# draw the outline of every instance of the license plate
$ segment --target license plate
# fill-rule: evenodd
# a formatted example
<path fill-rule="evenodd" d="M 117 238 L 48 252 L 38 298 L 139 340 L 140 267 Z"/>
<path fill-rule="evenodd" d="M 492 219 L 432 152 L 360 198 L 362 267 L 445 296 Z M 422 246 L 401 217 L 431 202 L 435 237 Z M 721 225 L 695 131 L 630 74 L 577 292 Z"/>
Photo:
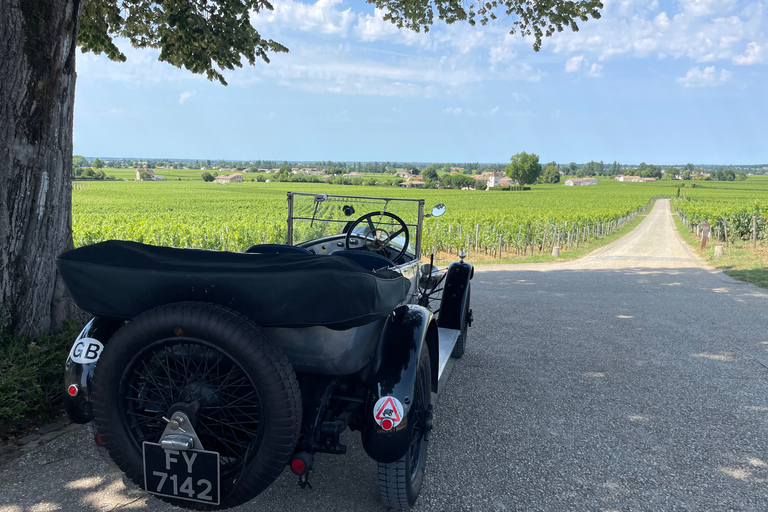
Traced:
<path fill-rule="evenodd" d="M 217 452 L 198 450 L 166 450 L 160 444 L 143 442 L 143 451 L 144 470 L 145 480 L 145 490 L 152 494 L 189 501 L 219 505 L 220 501 L 219 455 Z"/>

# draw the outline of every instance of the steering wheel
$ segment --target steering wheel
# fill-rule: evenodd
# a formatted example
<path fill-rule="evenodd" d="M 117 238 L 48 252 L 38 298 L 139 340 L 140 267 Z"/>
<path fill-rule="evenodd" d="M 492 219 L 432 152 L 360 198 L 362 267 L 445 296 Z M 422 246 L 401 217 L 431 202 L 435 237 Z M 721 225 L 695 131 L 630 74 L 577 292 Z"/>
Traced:
<path fill-rule="evenodd" d="M 380 211 L 366 214 L 357 219 L 348 227 L 345 240 L 345 246 L 347 250 L 351 249 L 350 239 L 354 235 L 364 239 L 364 245 L 370 250 L 384 256 L 388 257 L 386 249 L 392 240 L 403 233 L 405 240 L 403 246 L 392 260 L 393 262 L 398 263 L 405 253 L 408 248 L 409 238 L 409 231 L 404 221 L 399 217 L 391 213 Z M 383 229 L 376 226 L 381 224 L 381 220 L 374 226 L 373 217 L 388 217 L 394 221 L 396 231 L 390 233 Z M 353 233 L 355 228 L 366 221 L 370 231 L 364 236 Z"/>

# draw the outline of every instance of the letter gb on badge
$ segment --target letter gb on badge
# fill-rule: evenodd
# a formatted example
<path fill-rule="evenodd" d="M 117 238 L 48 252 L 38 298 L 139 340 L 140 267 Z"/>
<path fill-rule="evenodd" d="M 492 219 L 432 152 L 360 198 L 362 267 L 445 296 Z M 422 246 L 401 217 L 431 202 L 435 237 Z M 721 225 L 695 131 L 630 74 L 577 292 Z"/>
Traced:
<path fill-rule="evenodd" d="M 69 357 L 73 362 L 81 364 L 87 364 L 96 362 L 99 358 L 104 346 L 101 342 L 93 338 L 84 337 L 77 339 L 70 352 Z"/>
<path fill-rule="evenodd" d="M 374 406 L 374 420 L 385 430 L 390 430 L 399 424 L 403 418 L 403 407 L 401 403 L 397 398 L 390 396 L 386 396 L 379 399 Z"/>

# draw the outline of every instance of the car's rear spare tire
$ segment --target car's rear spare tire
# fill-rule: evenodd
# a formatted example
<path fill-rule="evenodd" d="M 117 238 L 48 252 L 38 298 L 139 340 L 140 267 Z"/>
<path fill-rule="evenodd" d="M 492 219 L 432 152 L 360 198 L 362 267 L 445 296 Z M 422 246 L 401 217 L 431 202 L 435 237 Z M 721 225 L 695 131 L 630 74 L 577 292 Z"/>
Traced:
<path fill-rule="evenodd" d="M 182 405 L 186 411 L 194 411 L 190 418 L 204 450 L 217 451 L 220 457 L 221 504 L 217 506 L 161 497 L 177 505 L 197 509 L 222 509 L 242 504 L 261 492 L 278 477 L 291 457 L 299 434 L 301 422 L 301 401 L 298 383 L 290 363 L 282 351 L 268 340 L 258 326 L 232 310 L 206 303 L 178 303 L 158 307 L 139 315 L 119 330 L 106 346 L 94 372 L 94 414 L 99 433 L 112 459 L 137 485 L 144 486 L 142 442 L 158 443 L 172 411 Z"/>

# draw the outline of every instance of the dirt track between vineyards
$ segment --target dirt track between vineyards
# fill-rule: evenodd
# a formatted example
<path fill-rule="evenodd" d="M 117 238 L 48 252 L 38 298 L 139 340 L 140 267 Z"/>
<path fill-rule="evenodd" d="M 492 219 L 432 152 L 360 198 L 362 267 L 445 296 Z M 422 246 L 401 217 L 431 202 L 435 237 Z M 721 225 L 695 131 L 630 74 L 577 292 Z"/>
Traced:
<path fill-rule="evenodd" d="M 674 229 L 666 200 L 659 200 L 647 218 L 630 234 L 580 260 L 560 264 L 494 265 L 478 267 L 472 286 L 474 317 L 466 354 L 456 364 L 437 405 L 426 479 L 416 510 L 656 511 L 663 510 L 766 510 L 768 506 L 768 291 L 730 278 L 702 264 L 680 240 Z M 92 453 L 84 428 L 74 428 L 0 469 L 0 512 L 128 510 L 172 510 L 169 506 L 124 483 L 118 470 Z M 354 432 L 344 436 L 350 450 L 346 456 L 318 456 L 312 490 L 300 490 L 293 475 L 285 473 L 269 490 L 237 510 L 296 510 L 339 511 L 384 510 L 379 501 L 375 463 L 366 457 Z"/>

